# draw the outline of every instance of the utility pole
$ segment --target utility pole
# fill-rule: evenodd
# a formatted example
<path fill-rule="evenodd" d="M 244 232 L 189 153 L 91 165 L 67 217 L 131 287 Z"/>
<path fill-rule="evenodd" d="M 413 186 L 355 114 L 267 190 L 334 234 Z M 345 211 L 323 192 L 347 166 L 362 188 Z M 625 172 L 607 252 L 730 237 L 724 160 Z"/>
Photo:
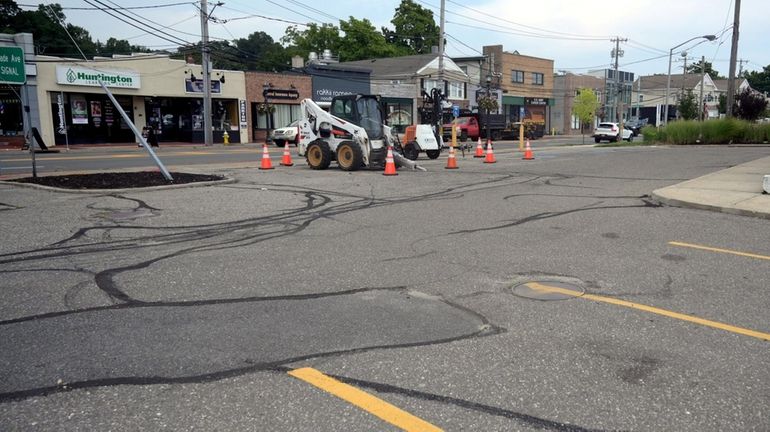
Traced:
<path fill-rule="evenodd" d="M 700 121 L 704 120 L 705 103 L 704 98 L 704 88 L 705 74 L 706 76 L 705 69 L 705 56 L 702 56 L 701 63 L 701 71 L 702 73 L 700 85 L 700 113 L 699 117 Z"/>
<path fill-rule="evenodd" d="M 740 59 L 738 60 L 739 66 L 739 71 L 737 77 L 741 77 L 743 73 L 743 64 L 749 62 L 749 60 Z"/>
<path fill-rule="evenodd" d="M 200 14 L 202 37 L 202 59 L 203 79 L 204 83 L 203 87 L 204 95 L 203 105 L 204 127 L 204 143 L 207 147 L 213 144 L 212 120 L 211 108 L 212 104 L 211 93 L 210 64 L 210 55 L 208 26 L 209 16 L 207 10 L 207 0 L 201 0 L 200 10 Z"/>
<path fill-rule="evenodd" d="M 441 0 L 440 7 L 440 33 L 438 50 L 439 52 L 438 73 L 439 77 L 438 77 L 442 87 L 442 92 L 444 91 L 443 87 L 444 87 L 443 79 L 444 69 L 444 42 L 445 34 L 444 36 L 445 24 L 445 0 Z"/>
<path fill-rule="evenodd" d="M 620 126 L 619 135 L 619 139 L 622 140 L 623 128 L 623 116 L 621 111 L 622 107 L 622 98 L 623 94 L 619 72 L 619 57 L 622 57 L 624 53 L 620 50 L 619 46 L 620 42 L 626 42 L 628 39 L 622 39 L 619 37 L 610 40 L 616 43 L 615 49 L 611 53 L 615 60 L 614 66 L 615 84 L 615 99 L 614 103 L 615 117 Z"/>
<path fill-rule="evenodd" d="M 733 116 L 733 108 L 735 93 L 735 71 L 738 46 L 739 34 L 740 10 L 740 0 L 735 0 L 734 21 L 732 31 L 732 41 L 730 63 L 728 83 L 728 88 L 726 114 L 728 118 Z"/>

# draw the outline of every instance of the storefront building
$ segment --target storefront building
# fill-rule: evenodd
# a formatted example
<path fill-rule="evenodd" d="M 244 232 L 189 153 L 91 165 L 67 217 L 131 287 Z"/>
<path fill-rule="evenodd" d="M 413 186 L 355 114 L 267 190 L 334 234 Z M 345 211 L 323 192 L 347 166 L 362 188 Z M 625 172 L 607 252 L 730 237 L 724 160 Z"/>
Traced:
<path fill-rule="evenodd" d="M 0 34 L 0 83 L 0 138 L 0 148 L 21 148 L 26 142 L 26 137 L 30 136 L 31 126 L 39 129 L 38 104 L 36 88 L 37 82 L 34 60 L 34 50 L 33 35 L 29 33 L 19 33 L 17 34 Z M 24 110 L 25 106 L 29 106 L 29 110 Z"/>
<path fill-rule="evenodd" d="M 524 121 L 536 125 L 538 130 L 551 131 L 551 108 L 555 103 L 553 97 L 554 80 L 553 75 L 554 60 L 522 55 L 516 51 L 512 53 L 503 51 L 502 45 L 483 46 L 483 54 L 492 60 L 491 70 L 499 74 L 502 93 L 502 112 L 506 114 L 507 121 L 512 122 Z"/>
<path fill-rule="evenodd" d="M 81 144 L 113 144 L 138 142 L 136 137 L 117 109 L 99 84 L 99 79 L 110 89 L 118 103 L 138 129 L 153 127 L 160 142 L 204 143 L 203 95 L 204 85 L 202 66 L 156 54 L 135 54 L 130 56 L 115 56 L 111 58 L 95 58 L 91 63 L 54 57 L 37 56 L 37 96 L 41 103 L 40 112 L 41 135 L 46 145 Z M 211 110 L 214 142 L 223 142 L 223 136 L 226 131 L 231 143 L 248 142 L 248 136 L 244 72 L 238 71 L 214 70 L 210 72 L 212 103 Z"/>
<path fill-rule="evenodd" d="M 246 96 L 249 114 L 247 123 L 251 141 L 256 142 L 265 142 L 270 130 L 285 127 L 300 118 L 300 104 L 302 99 L 312 97 L 312 85 L 310 76 L 299 73 L 287 73 L 245 72 Z"/>

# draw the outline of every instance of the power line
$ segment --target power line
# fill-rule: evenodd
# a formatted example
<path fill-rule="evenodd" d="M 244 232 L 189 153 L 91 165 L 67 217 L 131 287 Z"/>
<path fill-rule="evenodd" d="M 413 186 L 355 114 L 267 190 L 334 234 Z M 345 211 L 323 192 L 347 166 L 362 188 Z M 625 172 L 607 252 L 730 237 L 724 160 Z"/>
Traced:
<path fill-rule="evenodd" d="M 178 6 L 183 5 L 191 5 L 196 4 L 193 2 L 178 2 L 180 3 L 161 4 L 157 5 L 141 6 L 117 7 L 113 9 L 118 10 L 129 10 L 150 9 L 154 9 L 170 7 Z M 61 7 L 62 10 L 89 10 L 93 11 L 102 9 L 98 7 Z M 37 9 L 40 5 L 30 4 L 17 4 L 18 6 L 23 7 L 28 7 Z"/>
<path fill-rule="evenodd" d="M 112 8 L 102 3 L 98 0 L 92 0 L 95 2 L 100 4 L 104 7 L 99 9 L 103 12 L 122 22 L 138 29 L 142 31 L 147 31 L 147 29 L 143 28 L 136 24 L 130 22 L 116 15 L 111 12 Z M 170 37 L 170 38 L 162 36 L 158 34 L 154 35 L 159 38 L 175 44 L 180 44 L 181 40 L 182 44 L 189 44 L 189 42 L 177 37 L 164 32 L 157 29 L 153 29 L 159 33 L 166 35 Z M 92 3 L 91 4 L 91 0 L 83 0 L 88 4 L 94 7 L 98 7 Z M 146 27 L 152 29 L 151 25 Z M 119 14 L 125 15 L 120 12 L 116 12 Z M 131 18 L 133 21 L 138 21 L 132 18 Z M 170 39 L 171 38 L 177 39 L 176 40 Z"/>

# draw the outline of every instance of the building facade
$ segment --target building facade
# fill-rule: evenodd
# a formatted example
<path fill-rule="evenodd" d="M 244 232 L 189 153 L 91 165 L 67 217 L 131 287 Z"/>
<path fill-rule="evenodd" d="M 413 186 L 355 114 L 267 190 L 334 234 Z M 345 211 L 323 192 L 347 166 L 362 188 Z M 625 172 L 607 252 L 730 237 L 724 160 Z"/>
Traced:
<path fill-rule="evenodd" d="M 631 110 L 633 116 L 642 119 L 646 118 L 649 124 L 658 126 L 664 123 L 666 100 L 666 90 L 668 85 L 669 120 L 675 120 L 678 116 L 677 108 L 681 95 L 689 90 L 698 100 L 702 100 L 703 113 L 704 119 L 719 118 L 719 94 L 726 94 L 726 87 L 722 92 L 708 74 L 675 74 L 670 76 L 670 85 L 668 75 L 660 74 L 658 75 L 640 76 L 634 84 L 633 99 Z M 702 83 L 703 95 L 701 99 L 701 82 Z"/>
<path fill-rule="evenodd" d="M 160 141 L 204 143 L 203 92 L 204 81 L 201 66 L 155 54 L 136 54 L 106 58 L 95 58 L 89 62 L 55 57 L 37 56 L 37 97 L 40 102 L 40 132 L 46 145 L 134 143 L 138 141 L 119 111 L 98 83 L 99 79 L 111 90 L 118 104 L 139 130 L 148 127 L 154 128 Z M 248 135 L 244 72 L 213 69 L 210 73 L 209 83 L 212 95 L 211 111 L 214 142 L 223 142 L 223 134 L 228 133 L 230 142 L 248 142 Z"/>
<path fill-rule="evenodd" d="M 300 119 L 300 104 L 302 99 L 312 98 L 312 81 L 309 75 L 298 73 L 245 72 L 246 102 L 248 107 L 247 128 L 250 140 L 254 142 L 265 142 L 270 130 L 287 126 L 294 121 Z"/>
<path fill-rule="evenodd" d="M 554 104 L 553 93 L 554 82 L 553 77 L 554 60 L 518 54 L 518 51 L 510 52 L 503 51 L 503 45 L 483 46 L 483 53 L 490 63 L 486 68 L 493 76 L 497 78 L 502 95 L 502 105 L 501 112 L 505 114 L 508 122 L 516 122 L 523 121 L 535 124 L 548 132 L 551 127 L 551 108 Z"/>
<path fill-rule="evenodd" d="M 567 73 L 554 76 L 554 89 L 553 93 L 554 105 L 552 109 L 552 129 L 558 134 L 581 134 L 581 125 L 579 119 L 572 114 L 572 108 L 576 97 L 581 89 L 587 88 L 592 90 L 596 94 L 598 104 L 604 100 L 604 80 L 595 76 L 589 75 Z M 597 115 L 588 127 L 595 126 L 598 122 L 598 117 Z"/>
<path fill-rule="evenodd" d="M 615 69 L 602 69 L 596 70 L 588 71 L 588 75 L 594 76 L 603 80 L 604 84 L 603 98 L 599 115 L 602 121 L 613 122 L 619 122 L 618 108 L 623 117 L 624 121 L 630 119 L 630 104 L 632 100 L 632 87 L 635 79 L 633 73 L 625 71 L 617 71 L 617 79 Z"/>

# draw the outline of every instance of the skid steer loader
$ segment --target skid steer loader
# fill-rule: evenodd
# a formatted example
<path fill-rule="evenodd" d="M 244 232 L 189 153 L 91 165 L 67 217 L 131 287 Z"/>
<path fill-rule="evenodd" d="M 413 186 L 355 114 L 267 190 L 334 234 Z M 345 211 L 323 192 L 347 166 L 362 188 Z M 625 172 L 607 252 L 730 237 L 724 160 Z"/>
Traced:
<path fill-rule="evenodd" d="M 305 157 L 310 168 L 320 170 L 328 168 L 334 159 L 341 169 L 347 171 L 354 171 L 364 167 L 383 167 L 389 146 L 393 146 L 395 164 L 415 169 L 423 169 L 402 155 L 403 151 L 397 137 L 392 132 L 391 128 L 384 124 L 379 96 L 358 94 L 333 97 L 328 113 L 311 99 L 304 99 L 301 103 L 301 116 L 299 124 L 301 137 L 298 146 L 298 154 Z"/>

